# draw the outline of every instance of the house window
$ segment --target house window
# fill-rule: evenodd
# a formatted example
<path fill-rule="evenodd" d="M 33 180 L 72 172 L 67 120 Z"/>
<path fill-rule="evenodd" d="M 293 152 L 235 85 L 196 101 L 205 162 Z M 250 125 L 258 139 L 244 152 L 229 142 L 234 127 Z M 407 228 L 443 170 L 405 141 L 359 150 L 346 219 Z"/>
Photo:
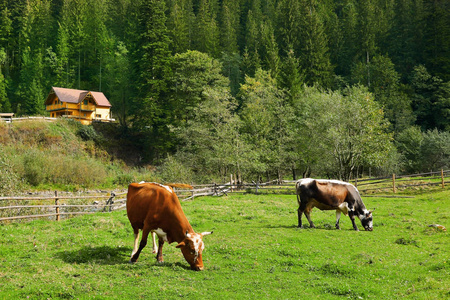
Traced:
<path fill-rule="evenodd" d="M 88 100 L 84 100 L 84 105 L 88 105 Z"/>
<path fill-rule="evenodd" d="M 101 114 L 96 114 L 96 118 L 99 119 L 101 118 Z"/>

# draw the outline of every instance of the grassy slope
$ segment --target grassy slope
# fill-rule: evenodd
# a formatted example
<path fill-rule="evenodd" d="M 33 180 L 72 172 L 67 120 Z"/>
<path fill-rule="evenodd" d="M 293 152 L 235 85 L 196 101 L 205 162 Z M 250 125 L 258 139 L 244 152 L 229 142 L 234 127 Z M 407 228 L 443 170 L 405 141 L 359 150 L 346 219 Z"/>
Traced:
<path fill-rule="evenodd" d="M 33 120 L 8 124 L 0 121 L 0 169 L 6 171 L 0 174 L 0 195 L 16 195 L 24 190 L 71 190 L 126 187 L 130 181 L 135 181 L 157 179 L 150 169 L 128 167 L 121 158 L 127 157 L 128 162 L 134 161 L 139 152 L 132 148 L 131 141 L 124 140 L 116 124 L 95 124 L 96 129 L 89 126 L 84 126 L 73 120 L 59 119 L 54 122 L 47 122 L 40 120 Z"/>
<path fill-rule="evenodd" d="M 59 222 L 37 220 L 29 223 L 0 225 L 0 299 L 27 298 L 90 298 L 143 299 L 154 297 L 159 299 L 186 298 L 250 299 L 261 298 L 286 299 L 338 299 L 342 297 L 354 299 L 442 299 L 450 297 L 449 240 L 447 232 L 437 231 L 426 225 L 438 223 L 450 228 L 450 191 L 429 193 L 413 198 L 364 198 L 367 208 L 376 207 L 373 232 L 353 232 L 348 216 L 341 220 L 342 230 L 334 230 L 334 212 L 313 211 L 312 217 L 318 229 L 296 229 L 296 196 L 250 195 L 232 195 L 220 198 L 205 197 L 181 204 L 195 231 L 214 230 L 214 234 L 205 238 L 206 249 L 203 256 L 206 270 L 202 272 L 192 272 L 174 244 L 164 246 L 165 264 L 157 265 L 149 246 L 144 250 L 138 262 L 133 265 L 127 263 L 132 247 L 132 232 L 124 211 L 79 217 Z"/>

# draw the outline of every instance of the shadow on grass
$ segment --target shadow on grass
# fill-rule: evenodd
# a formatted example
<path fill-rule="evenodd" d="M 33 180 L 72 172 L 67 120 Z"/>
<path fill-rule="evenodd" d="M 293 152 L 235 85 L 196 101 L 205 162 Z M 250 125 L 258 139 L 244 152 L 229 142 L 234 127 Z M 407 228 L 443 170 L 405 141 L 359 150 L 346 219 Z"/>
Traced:
<path fill-rule="evenodd" d="M 57 253 L 57 257 L 67 263 L 74 264 L 85 264 L 94 263 L 104 265 L 108 265 L 123 264 L 128 262 L 131 249 L 124 247 L 113 247 L 107 246 L 91 247 L 87 246 L 79 249 L 75 249 L 71 251 L 62 251 Z"/>
<path fill-rule="evenodd" d="M 266 226 L 263 226 L 268 229 L 278 229 L 282 228 L 287 229 L 293 229 L 298 228 L 297 225 L 284 225 L 274 224 L 270 224 Z"/>
<path fill-rule="evenodd" d="M 58 253 L 56 257 L 69 264 L 89 264 L 93 263 L 101 265 L 127 265 L 125 266 L 139 265 L 141 258 L 135 263 L 130 265 L 129 261 L 131 248 L 121 247 L 100 246 L 98 247 L 85 247 L 70 251 L 62 251 Z M 157 263 L 152 254 L 151 261 L 155 261 L 154 267 L 161 267 L 175 269 L 180 268 L 190 270 L 190 266 L 181 262 L 169 262 Z"/>
<path fill-rule="evenodd" d="M 323 230 L 338 231 L 340 230 L 336 229 L 334 225 L 330 224 L 316 225 L 316 228 L 313 228 L 308 225 L 303 225 L 303 228 L 300 228 L 296 225 L 281 225 L 275 224 L 277 225 L 268 224 L 270 225 L 264 226 L 264 228 L 271 229 L 288 229 L 307 230 Z M 354 229 L 352 228 L 344 229 L 341 227 L 340 231 L 354 231 Z"/>

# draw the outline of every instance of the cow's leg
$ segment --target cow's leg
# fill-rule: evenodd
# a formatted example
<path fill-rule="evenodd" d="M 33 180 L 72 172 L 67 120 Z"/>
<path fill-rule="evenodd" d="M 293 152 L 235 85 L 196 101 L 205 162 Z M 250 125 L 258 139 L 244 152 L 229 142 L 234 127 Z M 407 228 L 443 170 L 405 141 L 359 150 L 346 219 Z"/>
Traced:
<path fill-rule="evenodd" d="M 355 222 L 355 220 L 354 213 L 351 211 L 349 211 L 349 216 L 352 222 L 352 223 L 354 230 L 359 231 L 359 230 Z"/>
<path fill-rule="evenodd" d="M 142 232 L 142 238 L 140 242 L 139 247 L 136 253 L 133 254 L 130 261 L 132 263 L 136 262 L 142 250 L 147 244 L 148 234 L 149 236 L 150 230 L 148 226 L 147 228 L 144 224 L 143 234 Z"/>
<path fill-rule="evenodd" d="M 336 229 L 340 229 L 339 223 L 341 214 L 341 211 L 340 210 L 336 210 L 336 223 L 335 225 Z"/>
<path fill-rule="evenodd" d="M 310 228 L 316 228 L 314 224 L 311 219 L 310 215 L 311 211 L 311 209 L 308 209 L 304 211 L 305 215 L 307 218 L 310 225 Z"/>
<path fill-rule="evenodd" d="M 152 253 L 157 253 L 158 249 L 158 247 L 156 243 L 156 233 L 154 232 L 152 232 L 153 249 Z"/>
<path fill-rule="evenodd" d="M 299 206 L 298 211 L 298 228 L 303 228 L 302 225 L 302 220 L 301 220 L 303 212 Z"/>
<path fill-rule="evenodd" d="M 134 229 L 134 246 L 131 256 L 132 258 L 133 256 L 138 250 L 139 234 L 139 229 Z"/>
<path fill-rule="evenodd" d="M 159 263 L 161 263 L 165 260 L 163 260 L 162 248 L 163 250 L 164 240 L 161 238 L 159 238 L 158 241 L 159 245 L 156 258 Z"/>
<path fill-rule="evenodd" d="M 306 208 L 306 204 L 308 203 L 308 199 L 305 199 L 305 197 L 299 196 L 297 196 L 298 204 L 299 202 L 298 215 L 298 226 L 299 228 L 303 228 L 302 223 L 302 213 L 303 215 L 304 211 L 306 216 L 306 212 L 305 213 Z M 308 216 L 308 220 L 309 222 L 309 218 Z"/>

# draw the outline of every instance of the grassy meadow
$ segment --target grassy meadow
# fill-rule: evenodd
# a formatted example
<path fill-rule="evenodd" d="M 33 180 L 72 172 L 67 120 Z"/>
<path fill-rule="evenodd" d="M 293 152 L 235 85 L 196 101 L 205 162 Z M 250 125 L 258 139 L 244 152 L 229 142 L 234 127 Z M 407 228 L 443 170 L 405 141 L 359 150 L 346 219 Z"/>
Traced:
<path fill-rule="evenodd" d="M 366 207 L 374 209 L 374 232 L 353 231 L 349 217 L 341 216 L 341 230 L 334 230 L 335 211 L 313 210 L 312 217 L 318 229 L 297 229 L 296 197 L 283 195 L 232 195 L 220 197 L 203 197 L 181 204 L 194 229 L 199 232 L 214 230 L 214 235 L 204 237 L 206 248 L 202 255 L 206 269 L 202 272 L 193 272 L 174 244 L 164 246 L 164 264 L 157 264 L 150 246 L 144 249 L 137 263 L 128 264 L 133 242 L 133 234 L 124 211 L 90 215 L 60 221 L 36 220 L 23 223 L 0 224 L 0 299 L 172 299 L 176 298 L 199 299 L 361 299 L 445 299 L 450 297 L 450 243 L 448 233 L 427 225 L 440 224 L 450 229 L 450 190 L 423 193 L 412 198 L 363 197 Z"/>

